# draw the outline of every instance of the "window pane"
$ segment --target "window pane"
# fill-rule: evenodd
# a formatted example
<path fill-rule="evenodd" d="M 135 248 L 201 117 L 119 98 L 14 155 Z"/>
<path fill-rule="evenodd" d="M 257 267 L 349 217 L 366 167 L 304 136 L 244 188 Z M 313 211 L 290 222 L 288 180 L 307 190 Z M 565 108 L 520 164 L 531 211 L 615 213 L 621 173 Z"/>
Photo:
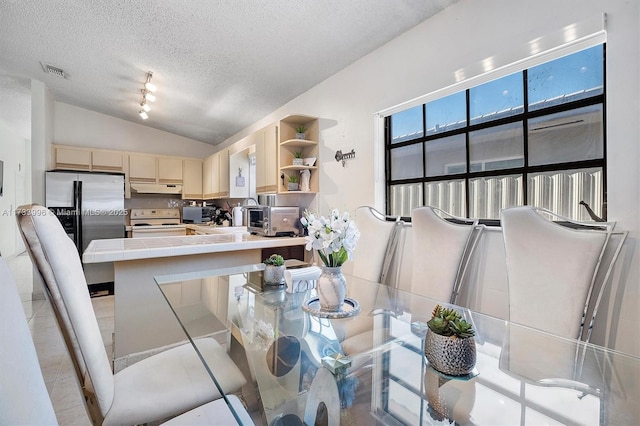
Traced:
<path fill-rule="evenodd" d="M 469 217 L 474 218 L 478 218 L 499 219 L 499 214 L 502 209 L 523 204 L 522 183 L 522 175 L 507 175 L 505 176 L 495 176 L 470 179 L 470 208 Z"/>
<path fill-rule="evenodd" d="M 466 214 L 465 209 L 465 181 L 461 179 L 444 181 L 430 182 L 426 183 L 426 197 L 424 205 L 429 206 L 436 207 L 452 215 L 456 216 L 465 217 Z"/>
<path fill-rule="evenodd" d="M 423 205 L 422 194 L 422 183 L 413 183 L 415 184 L 391 185 L 389 193 L 390 193 L 389 214 L 393 216 L 398 216 L 409 217 L 414 208 Z"/>
<path fill-rule="evenodd" d="M 427 135 L 439 133 L 463 127 L 466 125 L 466 96 L 465 92 L 461 92 L 430 102 L 426 104 L 426 119 Z"/>
<path fill-rule="evenodd" d="M 523 92 L 522 73 L 516 73 L 484 84 L 470 89 L 470 124 L 475 124 L 514 115 L 523 112 Z"/>
<path fill-rule="evenodd" d="M 425 143 L 426 149 L 426 176 L 439 176 L 466 172 L 465 135 L 461 134 L 439 139 L 428 141 Z"/>
<path fill-rule="evenodd" d="M 585 169 L 562 171 L 555 171 L 528 175 L 528 201 L 530 205 L 547 209 L 562 216 L 575 220 L 589 222 L 593 221 L 584 206 L 579 204 L 581 200 L 587 203 L 598 218 L 603 216 L 603 176 L 602 168 Z"/>
<path fill-rule="evenodd" d="M 531 111 L 550 106 L 598 95 L 603 93 L 603 46 L 599 45 L 555 60 L 532 68 L 528 70 L 528 97 L 529 107 Z"/>
<path fill-rule="evenodd" d="M 473 132 L 470 132 L 469 140 L 470 160 L 472 171 L 483 171 L 498 170 L 515 167 L 520 167 L 524 166 L 524 152 L 523 131 L 521 122 L 516 122 L 505 125 L 488 128 Z"/>
<path fill-rule="evenodd" d="M 563 112 L 529 120 L 529 165 L 553 164 L 558 163 L 603 158 L 602 104 Z"/>
<path fill-rule="evenodd" d="M 415 144 L 402 147 L 391 150 L 391 179 L 394 180 L 406 179 L 422 177 L 423 175 L 423 154 L 422 156 L 423 146 L 422 142 Z"/>
<path fill-rule="evenodd" d="M 423 107 L 422 105 L 391 115 L 391 128 L 392 144 L 418 138 L 423 136 Z"/>

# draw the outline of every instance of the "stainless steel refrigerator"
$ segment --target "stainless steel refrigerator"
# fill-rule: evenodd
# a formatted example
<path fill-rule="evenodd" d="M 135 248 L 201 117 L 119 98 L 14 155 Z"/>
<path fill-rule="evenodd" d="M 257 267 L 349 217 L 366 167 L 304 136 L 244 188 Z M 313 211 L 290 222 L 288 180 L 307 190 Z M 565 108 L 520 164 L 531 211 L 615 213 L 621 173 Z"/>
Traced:
<path fill-rule="evenodd" d="M 124 181 L 124 175 L 120 174 L 98 173 L 85 173 L 52 171 L 46 173 L 45 189 L 46 197 L 46 207 L 53 211 L 60 221 L 69 237 L 74 241 L 80 257 L 93 239 L 125 238 Z M 114 274 L 112 263 L 101 263 L 97 264 L 83 264 L 86 279 L 92 290 L 100 290 L 113 284 Z"/>

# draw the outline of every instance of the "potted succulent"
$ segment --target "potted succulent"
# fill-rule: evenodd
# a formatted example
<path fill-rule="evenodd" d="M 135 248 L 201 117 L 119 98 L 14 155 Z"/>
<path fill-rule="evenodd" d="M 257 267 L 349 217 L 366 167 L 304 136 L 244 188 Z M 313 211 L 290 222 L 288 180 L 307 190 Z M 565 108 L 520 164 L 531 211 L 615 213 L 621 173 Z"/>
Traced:
<path fill-rule="evenodd" d="M 299 166 L 304 164 L 303 155 L 303 154 L 302 150 L 296 150 L 293 154 L 293 165 L 297 165 Z"/>
<path fill-rule="evenodd" d="M 288 189 L 290 191 L 298 191 L 299 189 L 299 180 L 298 176 L 294 175 L 290 175 L 292 176 L 289 176 Z"/>
<path fill-rule="evenodd" d="M 304 140 L 306 137 L 306 127 L 303 125 L 299 125 L 301 126 L 296 127 L 295 132 L 296 130 L 296 139 L 299 139 Z"/>
<path fill-rule="evenodd" d="M 460 313 L 455 310 L 437 305 L 432 313 L 432 317 L 427 323 L 428 328 L 424 345 L 424 353 L 430 365 L 436 370 L 447 375 L 459 376 L 471 374 L 476 362 L 476 350 L 474 337 L 475 333 L 470 323 L 463 319 Z"/>
<path fill-rule="evenodd" d="M 265 285 L 278 286 L 285 284 L 285 279 L 284 274 L 286 267 L 284 263 L 284 259 L 281 255 L 273 254 L 264 260 L 265 268 L 263 276 L 263 282 Z"/>

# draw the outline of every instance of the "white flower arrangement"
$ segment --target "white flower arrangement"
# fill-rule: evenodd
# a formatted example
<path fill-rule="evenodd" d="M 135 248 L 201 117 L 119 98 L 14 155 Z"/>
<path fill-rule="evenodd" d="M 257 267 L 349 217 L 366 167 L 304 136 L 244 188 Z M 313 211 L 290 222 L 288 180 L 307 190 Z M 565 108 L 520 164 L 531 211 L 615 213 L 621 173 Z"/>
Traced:
<path fill-rule="evenodd" d="M 338 209 L 333 209 L 328 219 L 323 216 L 319 217 L 305 210 L 303 217 L 300 219 L 303 226 L 307 229 L 308 233 L 306 237 L 306 251 L 316 250 L 326 267 L 337 267 L 341 266 L 349 259 L 353 259 L 353 252 L 360 235 L 359 231 L 353 220 L 351 220 L 348 212 L 340 213 Z"/>

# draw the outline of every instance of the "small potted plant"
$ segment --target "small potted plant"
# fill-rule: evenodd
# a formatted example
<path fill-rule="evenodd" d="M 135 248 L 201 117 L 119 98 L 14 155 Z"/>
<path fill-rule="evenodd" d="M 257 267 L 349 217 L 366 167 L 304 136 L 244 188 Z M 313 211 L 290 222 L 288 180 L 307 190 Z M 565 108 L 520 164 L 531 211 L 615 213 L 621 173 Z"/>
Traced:
<path fill-rule="evenodd" d="M 301 126 L 296 127 L 295 132 L 296 130 L 296 139 L 298 139 L 305 140 L 306 136 L 306 127 L 303 125 L 299 125 Z"/>
<path fill-rule="evenodd" d="M 288 186 L 288 190 L 291 191 L 298 191 L 299 189 L 299 179 L 297 175 L 293 175 L 289 176 Z"/>
<path fill-rule="evenodd" d="M 425 356 L 432 368 L 447 375 L 458 376 L 468 375 L 474 368 L 476 361 L 476 350 L 474 337 L 475 333 L 471 324 L 464 320 L 459 312 L 437 305 L 432 313 L 432 318 L 427 322 L 428 330 L 425 338 L 424 349 Z"/>
<path fill-rule="evenodd" d="M 265 268 L 263 276 L 263 283 L 266 285 L 275 286 L 279 286 L 285 284 L 285 279 L 284 274 L 286 267 L 284 263 L 284 259 L 281 255 L 273 254 L 264 260 Z"/>
<path fill-rule="evenodd" d="M 303 155 L 303 154 L 302 150 L 296 150 L 293 154 L 293 165 L 297 165 L 300 166 L 304 164 Z"/>

